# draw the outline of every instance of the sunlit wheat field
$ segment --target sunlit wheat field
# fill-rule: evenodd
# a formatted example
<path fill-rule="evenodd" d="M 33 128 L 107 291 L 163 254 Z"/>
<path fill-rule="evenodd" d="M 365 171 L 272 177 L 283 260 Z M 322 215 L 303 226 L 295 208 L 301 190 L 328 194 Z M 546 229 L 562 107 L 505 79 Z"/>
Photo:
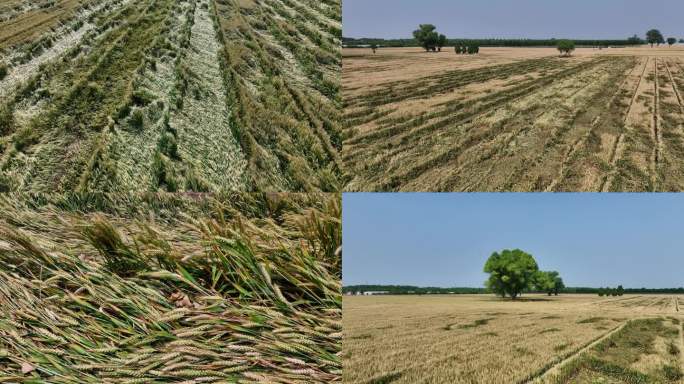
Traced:
<path fill-rule="evenodd" d="M 559 57 L 556 48 L 509 48 L 483 47 L 478 55 L 456 55 L 451 47 L 437 53 L 427 53 L 418 48 L 381 48 L 374 54 L 370 49 L 348 48 L 343 51 L 343 86 L 345 121 L 345 138 L 342 156 L 348 174 L 346 189 L 352 191 L 679 191 L 684 188 L 684 161 L 682 125 L 684 118 L 684 50 L 680 46 L 653 48 L 644 46 L 624 48 L 578 48 L 571 57 Z"/>
<path fill-rule="evenodd" d="M 588 384 L 599 383 L 682 383 L 682 335 L 679 312 L 683 297 L 674 295 L 626 295 L 622 297 L 599 297 L 595 295 L 568 295 L 552 296 L 528 294 L 515 301 L 486 295 L 368 296 L 345 296 L 343 300 L 344 339 L 343 343 L 344 383 L 474 383 L 483 384 L 506 383 Z"/>

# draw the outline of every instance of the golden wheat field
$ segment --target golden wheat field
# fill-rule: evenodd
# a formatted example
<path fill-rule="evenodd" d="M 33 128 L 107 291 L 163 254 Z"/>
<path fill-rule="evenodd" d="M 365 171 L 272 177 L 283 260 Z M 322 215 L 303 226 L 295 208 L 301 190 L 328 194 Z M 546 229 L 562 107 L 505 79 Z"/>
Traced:
<path fill-rule="evenodd" d="M 343 382 L 348 383 L 450 383 L 454 384 L 493 383 L 682 383 L 681 359 L 682 341 L 679 308 L 684 297 L 673 295 L 626 295 L 622 297 L 599 297 L 595 295 L 525 295 L 518 301 L 505 300 L 489 295 L 436 295 L 432 296 L 395 296 L 343 297 Z"/>
<path fill-rule="evenodd" d="M 344 49 L 342 83 L 345 117 L 343 157 L 347 175 L 346 190 L 353 191 L 673 191 L 684 189 L 684 135 L 681 130 L 684 119 L 684 48 L 578 48 L 570 58 L 560 58 L 554 48 L 483 48 L 479 55 L 456 55 L 450 47 L 439 53 L 426 53 L 417 48 L 382 48 L 374 55 L 370 49 Z"/>

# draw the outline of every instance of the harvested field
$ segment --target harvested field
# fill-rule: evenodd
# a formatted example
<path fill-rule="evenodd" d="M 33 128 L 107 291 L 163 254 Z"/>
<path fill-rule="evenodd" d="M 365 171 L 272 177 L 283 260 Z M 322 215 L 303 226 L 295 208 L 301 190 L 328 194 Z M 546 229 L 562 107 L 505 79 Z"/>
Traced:
<path fill-rule="evenodd" d="M 44 6 L 34 2 L 18 0 L 0 9 L 6 13 L 0 24 L 0 190 L 42 192 L 117 192 L 176 191 L 199 192 L 245 191 L 338 191 L 341 187 L 341 143 L 339 82 L 341 25 L 339 1 L 283 0 L 148 0 L 46 1 Z"/>
<path fill-rule="evenodd" d="M 451 48 L 439 53 L 425 53 L 416 48 L 382 48 L 375 55 L 368 49 L 347 49 L 343 50 L 344 146 L 342 154 L 346 175 L 346 190 L 353 191 L 681 191 L 684 187 L 684 152 L 682 127 L 684 123 L 684 48 L 639 48 L 579 49 L 569 58 L 559 58 L 554 48 L 483 48 L 479 55 L 455 55 Z"/>
<path fill-rule="evenodd" d="M 341 232 L 339 195 L 317 194 L 233 194 L 224 196 L 151 194 L 147 195 L 6 195 L 0 195 L 0 381 L 15 383 L 244 383 L 324 383 L 341 381 Z"/>
<path fill-rule="evenodd" d="M 681 347 L 679 304 L 683 298 L 672 295 L 628 295 L 619 298 L 590 295 L 524 295 L 517 301 L 505 300 L 487 295 L 436 295 L 432 296 L 395 296 L 343 297 L 343 358 L 345 383 L 475 383 L 484 384 L 507 383 L 680 383 L 681 377 L 672 379 L 681 369 L 680 351 Z M 616 377 L 610 367 L 623 367 L 622 372 L 646 381 L 630 381 L 623 376 Z"/>

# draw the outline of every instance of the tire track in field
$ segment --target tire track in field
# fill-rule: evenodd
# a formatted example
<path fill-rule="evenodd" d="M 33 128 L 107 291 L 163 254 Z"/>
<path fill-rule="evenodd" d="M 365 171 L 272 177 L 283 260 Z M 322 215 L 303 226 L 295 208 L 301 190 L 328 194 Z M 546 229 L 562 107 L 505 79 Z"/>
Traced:
<path fill-rule="evenodd" d="M 534 159 L 530 159 L 530 163 L 526 164 L 525 168 L 519 168 L 512 172 L 502 185 L 513 185 L 512 180 L 521 180 L 523 176 L 523 172 L 542 163 L 547 151 L 546 149 L 540 153 L 538 157 Z M 526 127 L 514 133 L 503 145 L 499 146 L 498 150 L 494 149 L 482 157 L 486 158 L 501 157 L 501 150 L 505 148 L 515 139 L 523 133 L 527 131 L 529 127 Z M 472 191 L 474 187 L 487 179 L 498 166 L 495 161 L 480 178 L 479 176 L 476 181 L 470 183 L 459 191 L 463 192 Z M 567 96 L 566 99 L 571 99 L 578 94 L 594 84 L 591 80 L 584 85 Z M 568 122 L 571 126 L 574 122 L 584 111 L 584 107 L 578 107 L 573 116 Z M 554 137 L 560 133 L 557 137 L 559 138 L 563 136 L 563 128 L 568 126 L 566 125 L 554 128 Z M 460 169 L 453 175 L 458 175 L 466 166 L 481 161 L 478 159 L 458 168 Z M 599 116 L 593 121 L 589 131 L 586 135 L 587 137 L 596 124 L 598 124 Z M 545 111 L 534 117 L 531 121 L 536 121 L 547 112 Z M 572 148 L 581 142 L 582 137 L 571 146 Z M 614 96 L 618 93 L 622 84 L 620 85 Z M 607 80 L 611 77 L 607 75 Z M 504 188 L 502 191 L 508 189 Z"/>
<path fill-rule="evenodd" d="M 664 61 L 664 65 L 668 74 L 670 81 L 671 81 L 673 90 L 676 96 L 681 113 L 684 115 L 684 106 L 682 103 L 682 98 L 674 79 L 674 78 L 667 62 L 668 61 Z"/>
<path fill-rule="evenodd" d="M 501 145 L 482 157 L 491 158 L 496 156 L 500 158 L 501 156 L 501 151 L 506 148 L 517 138 L 522 134 L 530 129 L 529 125 L 524 127 L 512 133 Z M 472 191 L 473 188 L 488 178 L 497 166 L 496 162 L 493 163 L 482 176 L 478 178 L 473 182 L 462 188 L 459 192 L 465 192 Z M 457 175 L 470 165 L 482 161 L 479 157 L 478 159 L 470 161 L 461 165 L 453 175 Z M 584 91 L 587 88 L 592 85 L 591 81 L 587 83 L 567 96 L 567 99 L 570 99 L 580 92 Z M 511 179 L 520 177 L 517 173 L 512 173 L 503 185 L 505 185 L 509 183 Z M 531 121 L 536 121 L 548 112 L 546 111 L 537 114 Z"/>
<path fill-rule="evenodd" d="M 574 144 L 571 145 L 566 152 L 561 163 L 558 175 L 545 189 L 545 192 L 553 192 L 557 185 L 565 179 L 565 172 L 567 164 L 570 159 L 585 142 L 589 138 L 591 134 L 601 121 L 601 114 L 595 118 L 586 134 L 577 139 Z M 618 87 L 616 91 L 611 98 L 606 104 L 606 110 L 608 110 L 618 96 L 629 79 L 633 74 L 638 65 L 634 65 Z"/>
<path fill-rule="evenodd" d="M 658 65 L 658 58 L 654 57 L 654 96 L 653 119 L 652 127 L 653 131 L 654 146 L 651 165 L 652 169 L 652 176 L 651 174 L 653 189 L 657 190 L 656 184 L 657 182 L 657 172 L 662 150 L 662 142 L 659 118 L 659 105 L 660 101 L 659 92 Z"/>
<path fill-rule="evenodd" d="M 557 83 L 582 73 L 586 73 L 597 68 L 606 63 L 606 60 L 598 60 L 580 64 L 549 76 L 537 79 L 518 96 L 508 100 L 498 101 L 489 107 L 474 114 L 468 116 L 457 124 L 464 124 L 469 123 L 477 118 L 490 114 L 502 108 L 539 92 L 546 86 Z M 461 144 L 431 158 L 414 165 L 407 170 L 391 177 L 390 180 L 381 183 L 379 188 L 383 190 L 396 188 L 395 183 L 395 179 L 403 180 L 415 178 L 430 170 L 431 164 L 439 164 L 443 165 L 464 151 L 482 143 L 483 142 L 473 142 L 469 145 L 468 141 L 473 138 L 465 138 L 461 139 Z M 417 128 L 405 134 L 412 136 L 423 135 L 430 130 L 430 125 Z M 406 150 L 406 144 L 395 148 L 389 155 Z M 455 122 L 448 126 L 457 126 Z M 399 188 L 404 183 L 399 182 Z"/>
<path fill-rule="evenodd" d="M 611 173 L 605 178 L 600 188 L 600 192 L 608 192 L 614 180 L 615 175 L 617 171 L 615 168 L 618 161 L 622 158 L 624 151 L 624 142 L 625 132 L 622 132 L 618 137 L 612 150 L 610 158 L 610 162 L 612 169 Z M 626 124 L 633 106 L 637 98 L 640 85 L 645 75 L 646 70 L 651 59 L 647 57 L 645 64 L 634 91 L 629 107 L 628 107 L 623 120 L 623 127 L 626 128 Z"/>

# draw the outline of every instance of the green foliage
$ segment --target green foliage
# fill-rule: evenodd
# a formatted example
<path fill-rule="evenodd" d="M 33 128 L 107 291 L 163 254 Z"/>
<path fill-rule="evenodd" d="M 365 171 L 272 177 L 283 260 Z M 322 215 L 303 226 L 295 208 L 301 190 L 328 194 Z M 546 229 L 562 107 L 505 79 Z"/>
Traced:
<path fill-rule="evenodd" d="M 636 34 L 626 40 L 631 45 L 638 45 L 642 44 L 642 40 Z"/>
<path fill-rule="evenodd" d="M 531 288 L 534 283 L 538 270 L 538 266 L 532 255 L 518 249 L 513 250 L 504 250 L 500 253 L 494 252 L 487 261 L 484 267 L 484 272 L 489 273 L 490 277 L 486 282 L 486 286 L 492 291 L 505 297 L 507 295 L 514 299 L 524 290 Z"/>
<path fill-rule="evenodd" d="M 147 90 L 142 89 L 136 91 L 132 93 L 131 97 L 131 101 L 133 105 L 137 106 L 142 107 L 146 106 L 156 99 L 156 96 Z"/>
<path fill-rule="evenodd" d="M 536 290 L 538 290 L 547 293 L 549 296 L 553 294 L 558 295 L 565 287 L 562 279 L 557 271 L 538 271 L 535 276 L 534 286 Z"/>
<path fill-rule="evenodd" d="M 624 294 L 624 289 L 622 285 L 619 285 L 616 290 L 617 295 L 619 296 L 623 296 Z"/>
<path fill-rule="evenodd" d="M 665 41 L 663 36 L 661 32 L 657 29 L 652 29 L 646 32 L 646 40 L 651 46 L 651 47 L 655 44 L 659 45 L 664 43 Z"/>
<path fill-rule="evenodd" d="M 553 278 L 551 276 L 550 272 L 544 271 L 537 271 L 534 278 L 534 288 L 539 291 L 544 292 L 550 295 L 552 294 L 555 286 Z"/>
<path fill-rule="evenodd" d="M 479 53 L 479 46 L 476 44 L 472 43 L 467 46 L 467 53 L 470 54 L 475 54 Z"/>
<path fill-rule="evenodd" d="M 8 72 L 8 66 L 4 63 L 0 62 L 0 80 L 2 80 L 7 76 Z"/>
<path fill-rule="evenodd" d="M 22 151 L 26 148 L 37 143 L 39 138 L 32 126 L 27 126 L 16 133 L 13 139 L 14 145 L 17 151 Z"/>
<path fill-rule="evenodd" d="M 140 131 L 143 129 L 144 125 L 144 114 L 142 110 L 140 109 L 135 109 L 131 115 L 129 123 L 130 123 L 130 126 L 136 130 Z"/>
<path fill-rule="evenodd" d="M 437 46 L 439 42 L 440 36 L 436 31 L 436 27 L 431 24 L 421 24 L 418 29 L 413 32 L 413 35 L 415 39 L 419 44 L 422 47 L 427 51 L 435 51 Z"/>
<path fill-rule="evenodd" d="M 575 50 L 575 42 L 570 40 L 559 40 L 557 43 L 557 48 L 561 54 L 561 55 L 566 56 L 570 56 L 571 52 Z"/>
<path fill-rule="evenodd" d="M 442 49 L 447 43 L 447 38 L 445 35 L 441 34 L 438 37 L 436 45 L 437 45 L 438 51 L 440 51 L 440 53 Z"/>
<path fill-rule="evenodd" d="M 6 135 L 10 133 L 14 130 L 15 124 L 14 116 L 11 105 L 0 105 L 0 135 Z"/>
<path fill-rule="evenodd" d="M 148 267 L 138 253 L 125 244 L 120 234 L 111 224 L 101 217 L 96 217 L 93 224 L 83 229 L 83 234 L 105 259 L 105 266 L 111 271 L 122 277 L 128 277 Z"/>
<path fill-rule="evenodd" d="M 668 39 L 667 37 L 667 42 L 669 46 L 670 46 L 674 45 L 677 41 L 677 39 L 673 37 L 669 37 Z"/>
<path fill-rule="evenodd" d="M 180 156 L 178 150 L 177 142 L 175 136 L 170 132 L 164 132 L 160 138 L 158 142 L 158 148 L 160 152 L 173 159 L 180 159 Z"/>

